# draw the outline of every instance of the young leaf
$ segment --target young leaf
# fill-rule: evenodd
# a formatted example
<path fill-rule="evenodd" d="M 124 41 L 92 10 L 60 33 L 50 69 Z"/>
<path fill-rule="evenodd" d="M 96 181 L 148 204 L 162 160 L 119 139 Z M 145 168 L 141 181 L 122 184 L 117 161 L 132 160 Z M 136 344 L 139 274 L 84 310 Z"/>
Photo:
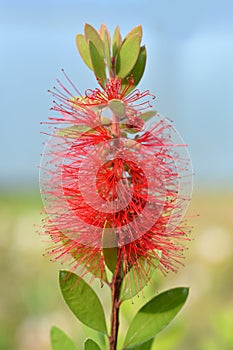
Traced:
<path fill-rule="evenodd" d="M 87 337 L 87 339 L 90 339 L 95 341 L 99 345 L 101 349 L 105 349 L 106 342 L 105 335 L 103 333 L 97 332 L 94 330 L 84 325 L 83 326 L 83 327 L 85 334 Z"/>
<path fill-rule="evenodd" d="M 150 350 L 152 349 L 152 345 L 154 340 L 154 338 L 150 339 L 149 341 L 145 342 L 142 344 L 137 346 L 137 345 L 130 348 L 130 349 L 135 350 Z"/>
<path fill-rule="evenodd" d="M 142 120 L 146 122 L 147 121 L 149 120 L 157 114 L 157 111 L 150 110 L 152 111 L 148 111 L 141 114 L 139 116 Z"/>
<path fill-rule="evenodd" d="M 125 111 L 125 105 L 123 101 L 118 99 L 113 99 L 109 101 L 108 106 L 116 116 L 120 117 L 124 117 L 126 112 Z"/>
<path fill-rule="evenodd" d="M 84 29 L 85 37 L 87 42 L 90 41 L 94 44 L 98 51 L 100 56 L 103 57 L 104 57 L 104 48 L 103 41 L 102 41 L 100 36 L 96 30 L 95 28 L 94 28 L 90 25 L 89 24 L 85 24 Z"/>
<path fill-rule="evenodd" d="M 84 36 L 80 34 L 77 34 L 76 37 L 76 44 L 79 52 L 83 60 L 88 67 L 92 70 L 94 70 L 93 69 L 90 56 L 88 45 L 86 41 Z"/>
<path fill-rule="evenodd" d="M 95 342 L 91 339 L 87 339 L 84 344 L 84 350 L 101 350 L 97 343 Z"/>
<path fill-rule="evenodd" d="M 103 22 L 100 27 L 99 34 L 102 41 L 103 41 L 104 35 L 104 33 L 106 26 Z"/>
<path fill-rule="evenodd" d="M 118 25 L 115 29 L 112 41 L 112 56 L 115 57 L 116 57 L 117 54 L 119 50 L 122 43 L 122 38 L 120 33 L 120 29 Z"/>
<path fill-rule="evenodd" d="M 53 326 L 51 329 L 50 334 L 50 338 L 51 342 L 52 350 L 77 350 L 77 348 L 71 340 L 62 330 L 57 327 Z"/>
<path fill-rule="evenodd" d="M 138 34 L 134 34 L 124 41 L 120 49 L 116 59 L 116 75 L 121 78 L 122 78 L 126 77 L 136 64 L 139 55 L 140 49 L 140 38 Z"/>
<path fill-rule="evenodd" d="M 173 319 L 182 307 L 187 299 L 188 293 L 188 288 L 175 288 L 162 293 L 155 297 L 142 307 L 138 312 L 129 327 L 125 340 L 124 345 L 124 349 L 130 348 L 138 344 L 138 345 L 152 338 L 169 324 Z"/>
<path fill-rule="evenodd" d="M 135 27 L 126 35 L 126 36 L 124 40 L 124 41 L 135 34 L 138 34 L 140 38 L 140 42 L 142 38 L 142 27 L 143 26 L 139 25 Z"/>
<path fill-rule="evenodd" d="M 122 84 L 122 91 L 129 83 L 127 78 L 132 76 L 134 83 L 129 89 L 128 88 L 127 94 L 134 90 L 135 88 L 139 83 L 143 75 L 145 69 L 146 63 L 146 50 L 145 46 L 141 46 L 137 61 L 132 70 L 128 73 L 126 78 L 123 79 Z"/>
<path fill-rule="evenodd" d="M 106 82 L 106 76 L 104 58 L 101 56 L 100 56 L 99 52 L 95 45 L 92 41 L 89 41 L 89 48 L 91 60 L 94 72 L 97 79 L 101 85 L 105 86 Z"/>
<path fill-rule="evenodd" d="M 110 73 L 112 69 L 111 56 L 111 40 L 110 35 L 107 28 L 105 28 L 103 34 L 104 50 L 104 55 L 106 59 L 106 62 L 108 67 L 109 73 Z"/>
<path fill-rule="evenodd" d="M 59 129 L 57 133 L 56 132 L 56 136 L 62 136 L 72 138 L 77 138 L 81 136 L 82 134 L 87 132 L 91 133 L 95 133 L 95 130 L 88 126 L 83 124 L 84 125 L 74 125 L 63 129 Z"/>
<path fill-rule="evenodd" d="M 80 277 L 69 271 L 61 270 L 59 276 L 60 286 L 63 297 L 65 301 L 71 310 L 80 321 L 89 327 L 94 329 L 105 334 L 107 333 L 105 317 L 102 305 L 98 297 L 92 288 Z"/>
<path fill-rule="evenodd" d="M 106 222 L 104 226 L 102 237 L 103 247 L 103 253 L 105 262 L 107 266 L 112 273 L 114 273 L 116 268 L 118 253 L 118 244 L 116 238 L 115 231 L 110 225 L 106 220 Z"/>

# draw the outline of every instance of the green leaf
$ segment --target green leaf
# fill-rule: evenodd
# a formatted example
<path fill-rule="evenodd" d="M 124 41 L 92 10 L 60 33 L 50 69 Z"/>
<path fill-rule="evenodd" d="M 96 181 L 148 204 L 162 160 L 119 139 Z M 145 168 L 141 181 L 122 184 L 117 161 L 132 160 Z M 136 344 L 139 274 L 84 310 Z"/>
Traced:
<path fill-rule="evenodd" d="M 124 117 L 125 115 L 125 105 L 123 101 L 118 99 L 113 99 L 109 101 L 108 105 L 109 107 L 116 116 L 120 117 Z"/>
<path fill-rule="evenodd" d="M 72 341 L 62 330 L 57 327 L 53 326 L 51 329 L 50 333 L 50 337 L 52 348 L 52 350 L 77 350 L 77 348 Z"/>
<path fill-rule="evenodd" d="M 127 78 L 132 76 L 134 81 L 134 84 L 128 89 L 127 94 L 134 90 L 135 88 L 139 83 L 143 75 L 145 69 L 146 63 L 146 50 L 145 46 L 141 46 L 137 61 L 132 70 L 128 73 L 126 78 L 122 80 L 122 91 L 124 90 L 125 86 L 129 85 L 128 79 Z"/>
<path fill-rule="evenodd" d="M 138 133 L 138 130 L 132 127 L 132 128 L 124 126 L 126 125 L 124 124 L 120 124 L 120 128 L 126 133 L 133 134 L 131 135 Z"/>
<path fill-rule="evenodd" d="M 108 28 L 106 26 L 103 22 L 100 27 L 99 34 L 102 41 L 103 41 L 104 35 L 105 28 L 106 29 Z"/>
<path fill-rule="evenodd" d="M 118 254 L 118 245 L 114 228 L 113 229 L 107 221 L 106 222 L 104 226 L 102 237 L 103 253 L 105 262 L 110 271 L 113 273 L 115 272 L 117 262 Z"/>
<path fill-rule="evenodd" d="M 112 56 L 115 57 L 116 57 L 117 54 L 121 46 L 122 42 L 122 38 L 120 33 L 120 29 L 118 25 L 115 29 L 112 41 Z"/>
<path fill-rule="evenodd" d="M 88 132 L 93 133 L 95 133 L 95 130 L 88 126 L 83 124 L 84 125 L 76 125 L 68 127 L 63 129 L 59 129 L 56 134 L 56 136 L 62 136 L 72 138 L 77 138 L 84 133 Z"/>
<path fill-rule="evenodd" d="M 187 299 L 188 293 L 188 288 L 175 288 L 162 293 L 155 297 L 142 307 L 138 312 L 129 327 L 125 340 L 124 345 L 124 349 L 127 349 L 138 344 L 140 344 L 152 338 L 168 325 L 173 319 L 182 307 Z"/>
<path fill-rule="evenodd" d="M 151 110 L 153 111 L 148 111 L 141 114 L 139 116 L 142 120 L 146 122 L 147 121 L 149 120 L 157 114 L 157 111 L 155 111 Z"/>
<path fill-rule="evenodd" d="M 110 73 L 112 69 L 111 54 L 111 40 L 110 35 L 107 28 L 105 28 L 103 34 L 104 50 L 104 55 L 106 59 L 107 64 L 109 72 Z"/>
<path fill-rule="evenodd" d="M 136 34 L 138 34 L 140 38 L 140 42 L 142 38 L 142 26 L 140 25 L 136 26 L 135 26 L 126 36 L 124 40 L 124 41 L 130 37 Z"/>
<path fill-rule="evenodd" d="M 104 47 L 103 42 L 100 36 L 96 30 L 97 29 L 93 28 L 90 24 L 85 24 L 84 29 L 84 31 L 87 43 L 89 41 L 90 41 L 94 44 L 98 51 L 100 56 L 103 57 L 104 57 Z"/>
<path fill-rule="evenodd" d="M 95 341 L 100 347 L 101 349 L 105 349 L 106 342 L 105 339 L 106 336 L 103 333 L 97 332 L 94 330 L 84 325 L 83 326 L 83 327 L 85 334 L 87 337 L 87 339 L 91 339 Z"/>
<path fill-rule="evenodd" d="M 131 36 L 127 39 L 125 41 L 120 48 L 116 61 L 116 75 L 121 78 L 122 78 L 126 77 L 133 68 L 137 61 L 139 55 L 140 49 L 140 38 L 138 34 L 136 34 Z"/>
<path fill-rule="evenodd" d="M 89 47 L 91 59 L 92 64 L 95 75 L 97 79 L 101 85 L 105 86 L 106 82 L 106 74 L 105 67 L 104 58 L 100 56 L 99 52 L 95 45 L 92 41 L 89 41 Z"/>
<path fill-rule="evenodd" d="M 85 342 L 84 346 L 84 350 L 101 350 L 97 343 L 95 342 L 91 339 L 87 339 Z"/>
<path fill-rule="evenodd" d="M 105 334 L 107 334 L 107 331 L 105 317 L 102 305 L 98 297 L 92 288 L 80 277 L 69 271 L 61 270 L 59 276 L 60 286 L 63 297 L 65 301 L 71 310 L 78 319 L 87 326 Z"/>
<path fill-rule="evenodd" d="M 154 340 L 154 338 L 150 339 L 149 341 L 145 342 L 143 344 L 136 346 L 138 345 L 131 347 L 131 349 L 136 350 L 148 350 L 152 349 L 152 345 Z"/>
<path fill-rule="evenodd" d="M 93 69 L 90 56 L 88 44 L 87 43 L 84 36 L 80 34 L 77 34 L 76 37 L 76 44 L 79 52 L 83 60 L 88 67 L 92 70 L 94 70 Z"/>

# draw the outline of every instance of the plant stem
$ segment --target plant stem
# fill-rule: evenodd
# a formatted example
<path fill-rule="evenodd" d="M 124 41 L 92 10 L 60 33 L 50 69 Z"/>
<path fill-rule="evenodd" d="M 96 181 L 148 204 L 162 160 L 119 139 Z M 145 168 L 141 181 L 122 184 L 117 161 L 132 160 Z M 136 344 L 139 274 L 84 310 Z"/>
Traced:
<path fill-rule="evenodd" d="M 121 256 L 119 253 L 119 247 L 118 249 L 118 259 L 116 264 L 115 273 L 113 274 L 111 286 L 112 303 L 111 322 L 111 332 L 109 338 L 110 350 L 116 350 L 117 348 L 117 343 L 119 327 L 119 318 L 120 298 L 120 294 L 123 277 L 122 276 L 122 263 Z M 115 147 L 118 147 L 119 143 L 120 133 L 119 124 L 119 120 L 118 116 L 113 113 L 112 118 L 112 132 L 115 137 Z"/>
<path fill-rule="evenodd" d="M 120 136 L 119 121 L 119 120 L 118 116 L 113 113 L 112 118 L 112 132 L 115 137 L 119 138 Z"/>
<path fill-rule="evenodd" d="M 109 339 L 110 349 L 111 350 L 116 350 L 117 346 L 118 333 L 119 327 L 119 318 L 120 298 L 120 292 L 123 278 L 122 277 L 122 263 L 118 262 L 116 267 L 116 271 L 114 275 L 113 276 L 111 287 L 112 297 L 112 304 L 111 325 L 111 331 Z"/>

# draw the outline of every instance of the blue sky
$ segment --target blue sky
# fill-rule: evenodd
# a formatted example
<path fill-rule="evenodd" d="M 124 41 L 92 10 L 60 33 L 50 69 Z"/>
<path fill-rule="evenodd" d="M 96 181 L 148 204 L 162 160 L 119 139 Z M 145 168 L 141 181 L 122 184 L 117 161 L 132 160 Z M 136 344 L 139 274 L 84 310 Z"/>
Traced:
<path fill-rule="evenodd" d="M 105 1 L 44 1 L 36 2 L 16 1 L 0 1 L 0 35 L 1 53 L 0 57 L 1 135 L 0 142 L 1 156 L 0 187 L 29 184 L 37 188 L 39 156 L 42 150 L 43 136 L 39 133 L 44 128 L 39 124 L 50 115 L 49 109 L 52 101 L 46 90 L 53 86 L 57 77 L 61 77 L 61 67 L 65 70 L 80 89 L 94 88 L 96 84 L 92 74 L 80 59 L 75 46 L 75 33 L 83 33 L 83 24 L 87 22 L 98 28 L 103 21 L 113 31 L 116 24 L 120 25 L 122 33 L 126 34 L 134 25 L 142 24 L 144 31 L 143 40 L 147 47 L 148 55 L 147 68 L 140 89 L 150 89 L 157 97 L 155 107 L 162 114 L 174 120 L 174 124 L 189 146 L 195 172 L 195 184 L 200 185 L 219 185 L 232 184 L 233 168 L 233 114 L 232 110 L 233 90 L 233 1 L 198 1 L 193 2 L 177 0 L 155 1 L 151 0 L 139 1 L 135 0 L 113 2 Z"/>

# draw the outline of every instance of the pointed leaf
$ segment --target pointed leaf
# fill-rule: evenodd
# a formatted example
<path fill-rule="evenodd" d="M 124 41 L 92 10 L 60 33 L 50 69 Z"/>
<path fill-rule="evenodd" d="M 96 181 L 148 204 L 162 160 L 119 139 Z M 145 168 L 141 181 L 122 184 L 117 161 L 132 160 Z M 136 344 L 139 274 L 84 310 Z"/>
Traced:
<path fill-rule="evenodd" d="M 88 67 L 92 70 L 94 70 L 93 69 L 90 56 L 88 44 L 87 43 L 84 36 L 80 34 L 77 34 L 76 37 L 76 44 L 79 52 L 83 60 Z"/>
<path fill-rule="evenodd" d="M 92 41 L 89 41 L 89 47 L 91 59 L 92 64 L 95 75 L 97 79 L 101 85 L 105 86 L 106 82 L 106 74 L 105 69 L 104 58 L 100 56 L 100 55 L 95 45 Z"/>
<path fill-rule="evenodd" d="M 77 138 L 81 136 L 81 134 L 88 132 L 93 133 L 95 133 L 95 130 L 86 125 L 82 124 L 84 125 L 75 125 L 65 128 L 61 129 L 60 128 L 56 134 L 56 136 L 62 136 L 72 138 Z"/>
<path fill-rule="evenodd" d="M 104 50 L 104 54 L 108 68 L 109 72 L 110 73 L 112 69 L 111 54 L 111 40 L 110 35 L 107 28 L 106 27 L 103 33 Z"/>
<path fill-rule="evenodd" d="M 72 341 L 62 330 L 57 327 L 53 326 L 51 329 L 50 333 L 50 337 L 52 348 L 52 350 L 77 350 L 77 348 Z"/>
<path fill-rule="evenodd" d="M 134 82 L 132 86 L 127 90 L 127 94 L 134 90 L 140 81 L 143 75 L 145 69 L 146 63 L 146 50 L 145 46 L 141 46 L 137 61 L 133 68 L 127 75 L 129 76 L 122 80 L 122 91 L 124 90 L 125 86 L 129 85 L 128 78 L 132 76 Z"/>
<path fill-rule="evenodd" d="M 140 38 L 138 34 L 134 34 L 127 39 L 125 41 L 120 48 L 116 61 L 116 75 L 121 78 L 122 78 L 126 77 L 136 64 L 139 55 L 140 49 Z"/>
<path fill-rule="evenodd" d="M 102 237 L 103 247 L 103 253 L 105 262 L 107 266 L 112 273 L 114 273 L 116 268 L 118 253 L 118 245 L 114 228 L 113 229 L 107 221 L 106 222 L 104 226 Z"/>
<path fill-rule="evenodd" d="M 102 41 L 104 42 L 105 33 L 107 38 L 107 39 L 109 47 L 110 47 L 111 43 L 111 37 L 109 31 L 107 27 L 104 23 L 102 23 L 100 29 L 100 36 Z"/>
<path fill-rule="evenodd" d="M 125 105 L 123 101 L 118 99 L 113 99 L 109 101 L 108 105 L 109 107 L 116 116 L 120 117 L 124 117 L 126 112 L 125 111 Z"/>
<path fill-rule="evenodd" d="M 157 113 L 157 111 L 150 110 L 152 111 L 148 111 L 141 114 L 139 116 L 142 120 L 146 122 L 147 121 L 154 117 Z"/>
<path fill-rule="evenodd" d="M 106 326 L 105 317 L 102 305 L 98 297 L 92 288 L 80 277 L 69 271 L 61 270 L 59 277 L 61 291 L 64 299 L 67 304 L 76 317 L 83 323 L 89 327 L 106 334 L 107 332 Z"/>
<path fill-rule="evenodd" d="M 124 40 L 124 41 L 135 34 L 138 34 L 140 38 L 140 42 L 142 38 L 142 26 L 140 25 L 137 26 L 135 26 L 126 36 Z"/>
<path fill-rule="evenodd" d="M 90 41 L 94 44 L 98 51 L 100 56 L 103 57 L 104 57 L 104 50 L 103 41 L 102 41 L 100 36 L 96 30 L 96 29 L 91 26 L 92 25 L 86 24 L 85 23 L 84 30 L 87 43 L 89 41 Z"/>
<path fill-rule="evenodd" d="M 101 350 L 97 343 L 95 342 L 91 339 L 87 339 L 85 342 L 84 346 L 84 350 Z"/>
<path fill-rule="evenodd" d="M 149 341 L 142 343 L 143 344 L 137 346 L 137 345 L 130 348 L 130 349 L 137 350 L 150 350 L 152 349 L 152 345 L 154 341 L 154 338 L 150 339 Z"/>
<path fill-rule="evenodd" d="M 118 25 L 115 29 L 112 41 L 112 56 L 115 57 L 116 57 L 117 54 L 119 50 L 122 43 L 122 38 L 120 33 L 120 29 Z"/>
<path fill-rule="evenodd" d="M 103 42 L 104 34 L 104 33 L 106 26 L 103 22 L 100 27 L 99 33 L 100 37 L 102 40 Z"/>
<path fill-rule="evenodd" d="M 99 345 L 101 349 L 105 349 L 106 342 L 105 339 L 105 335 L 103 333 L 97 332 L 94 330 L 84 325 L 83 326 L 83 327 L 85 334 L 87 337 L 87 339 L 91 339 L 95 341 Z"/>
<path fill-rule="evenodd" d="M 188 293 L 188 288 L 175 288 L 162 293 L 155 297 L 142 307 L 138 312 L 129 327 L 125 340 L 124 345 L 124 349 L 130 348 L 135 345 L 140 344 L 152 338 L 169 324 L 173 319 L 182 307 L 187 299 Z"/>

